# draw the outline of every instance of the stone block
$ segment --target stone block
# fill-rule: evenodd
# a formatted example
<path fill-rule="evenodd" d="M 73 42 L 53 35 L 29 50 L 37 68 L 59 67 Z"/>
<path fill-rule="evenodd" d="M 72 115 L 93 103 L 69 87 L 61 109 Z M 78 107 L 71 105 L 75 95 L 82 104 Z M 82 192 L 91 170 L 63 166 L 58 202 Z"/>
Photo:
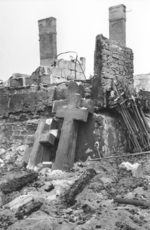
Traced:
<path fill-rule="evenodd" d="M 108 73 L 104 73 L 103 76 L 104 79 L 115 79 L 115 75 L 113 74 Z"/>
<path fill-rule="evenodd" d="M 79 63 L 76 63 L 75 67 L 76 71 L 82 73 L 83 72 L 82 67 Z"/>
<path fill-rule="evenodd" d="M 75 70 L 75 62 L 71 61 L 69 63 L 69 69 L 71 70 Z"/>
<path fill-rule="evenodd" d="M 67 79 L 71 74 L 71 70 L 67 69 L 62 69 L 62 78 L 63 78 Z"/>
<path fill-rule="evenodd" d="M 104 54 L 105 55 L 112 56 L 113 53 L 111 51 L 104 49 L 102 49 L 101 53 L 102 51 L 102 56 Z"/>
<path fill-rule="evenodd" d="M 119 55 L 114 53 L 113 52 L 112 56 L 117 59 L 119 59 Z"/>
<path fill-rule="evenodd" d="M 52 76 L 59 78 L 61 78 L 61 69 L 59 68 L 51 68 Z"/>
<path fill-rule="evenodd" d="M 76 78 L 75 73 L 75 71 L 71 71 L 71 73 L 67 78 L 67 80 L 74 80 Z"/>
<path fill-rule="evenodd" d="M 51 84 L 51 79 L 50 75 L 46 75 L 44 76 L 45 75 L 41 76 L 40 80 L 41 78 L 41 83 L 44 84 L 49 85 L 47 84 Z"/>
<path fill-rule="evenodd" d="M 84 72 L 85 72 L 86 66 L 86 58 L 82 57 L 80 57 L 80 61 Z"/>
<path fill-rule="evenodd" d="M 63 60 L 58 60 L 57 63 L 58 68 L 65 69 L 69 69 L 69 63 L 70 61 L 65 60 L 61 59 Z"/>
<path fill-rule="evenodd" d="M 85 75 L 82 73 L 78 73 L 77 71 L 77 74 L 76 79 L 79 80 L 86 80 Z"/>
<path fill-rule="evenodd" d="M 22 87 L 22 86 L 24 87 L 28 85 L 31 85 L 31 79 L 29 75 L 17 73 L 14 73 L 10 79 L 8 81 L 9 83 L 7 84 L 11 87 Z"/>
<path fill-rule="evenodd" d="M 34 135 L 28 135 L 27 138 L 26 142 L 28 146 L 29 145 L 33 145 L 34 141 Z"/>
<path fill-rule="evenodd" d="M 78 72 L 72 71 L 71 72 L 70 76 L 68 76 L 67 80 L 76 80 L 74 79 L 79 80 L 85 80 L 85 78 L 84 74 Z"/>
<path fill-rule="evenodd" d="M 20 78 L 16 79 L 10 78 L 9 81 L 9 86 L 12 87 L 16 88 L 19 87 L 23 87 L 24 83 L 23 85 L 23 78 Z"/>
<path fill-rule="evenodd" d="M 103 66 L 102 68 L 102 72 L 109 72 L 109 68 Z"/>

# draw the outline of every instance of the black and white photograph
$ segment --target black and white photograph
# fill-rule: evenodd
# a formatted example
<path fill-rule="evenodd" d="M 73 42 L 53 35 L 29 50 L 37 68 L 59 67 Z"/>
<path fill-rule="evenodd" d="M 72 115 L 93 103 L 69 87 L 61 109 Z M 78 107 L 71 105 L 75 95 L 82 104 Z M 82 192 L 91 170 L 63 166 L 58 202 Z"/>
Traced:
<path fill-rule="evenodd" d="M 150 230 L 150 59 L 150 0 L 145 0 L 0 0 L 0 230 L 142 230 Z"/>

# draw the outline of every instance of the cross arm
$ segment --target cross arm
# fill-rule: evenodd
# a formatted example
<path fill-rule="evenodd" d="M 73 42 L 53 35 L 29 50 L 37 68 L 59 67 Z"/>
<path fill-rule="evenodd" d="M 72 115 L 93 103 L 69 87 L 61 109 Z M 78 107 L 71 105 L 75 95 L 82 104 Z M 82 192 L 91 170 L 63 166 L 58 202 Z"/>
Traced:
<path fill-rule="evenodd" d="M 67 104 L 67 100 L 66 99 L 64 100 L 55 100 L 53 103 L 52 112 L 56 112 L 59 107 L 66 106 Z"/>
<path fill-rule="evenodd" d="M 60 118 L 64 118 L 69 121 L 70 120 L 74 119 L 75 120 L 80 120 L 86 122 L 88 117 L 88 109 L 86 108 L 71 108 L 69 109 L 65 106 L 61 108 L 58 108 L 56 113 L 56 117 Z"/>

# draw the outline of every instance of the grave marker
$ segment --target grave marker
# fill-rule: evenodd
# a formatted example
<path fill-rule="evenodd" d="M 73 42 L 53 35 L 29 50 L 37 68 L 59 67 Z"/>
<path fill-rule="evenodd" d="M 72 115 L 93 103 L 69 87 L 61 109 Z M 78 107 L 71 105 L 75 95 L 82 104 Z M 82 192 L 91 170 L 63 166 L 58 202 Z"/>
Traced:
<path fill-rule="evenodd" d="M 77 83 L 73 81 L 69 83 L 68 90 L 67 98 L 66 100 L 54 101 L 53 108 L 53 112 L 56 112 L 56 117 L 60 118 L 64 118 L 63 124 L 60 136 L 58 147 L 56 154 L 55 162 L 53 168 L 54 169 L 66 170 L 73 167 L 75 154 L 76 145 L 78 129 L 78 121 L 82 121 L 86 122 L 88 117 L 89 112 L 93 113 L 94 109 L 93 102 L 90 100 L 82 99 L 83 94 L 84 90 L 83 85 L 79 84 L 79 86 Z M 84 107 L 81 106 L 84 104 Z"/>

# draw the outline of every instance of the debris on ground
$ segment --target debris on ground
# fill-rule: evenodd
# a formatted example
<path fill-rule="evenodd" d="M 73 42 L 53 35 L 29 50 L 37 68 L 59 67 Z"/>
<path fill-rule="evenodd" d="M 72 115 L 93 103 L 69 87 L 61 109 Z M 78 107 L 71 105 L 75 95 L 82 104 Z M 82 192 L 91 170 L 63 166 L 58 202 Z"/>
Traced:
<path fill-rule="evenodd" d="M 29 170 L 24 167 L 14 163 L 10 168 L 10 160 L 1 168 L 0 196 L 0 229 L 17 230 L 17 229 L 28 230 L 36 229 L 45 230 L 61 230 L 89 230 L 93 229 L 118 230 L 124 229 L 141 230 L 150 229 L 150 213 L 149 209 L 150 199 L 150 164 L 149 155 L 143 156 L 133 156 L 132 158 L 116 159 L 105 159 L 101 162 L 95 161 L 77 162 L 72 169 L 68 171 L 54 170 L 46 164 L 41 164 L 37 166 L 39 168 L 37 172 Z M 12 151 L 8 150 L 12 157 Z M 139 174 L 138 168 L 142 168 Z M 139 177 L 134 174 L 138 172 Z M 15 149 L 14 157 L 15 158 L 16 149 Z M 4 156 L 3 161 L 6 162 Z"/>

